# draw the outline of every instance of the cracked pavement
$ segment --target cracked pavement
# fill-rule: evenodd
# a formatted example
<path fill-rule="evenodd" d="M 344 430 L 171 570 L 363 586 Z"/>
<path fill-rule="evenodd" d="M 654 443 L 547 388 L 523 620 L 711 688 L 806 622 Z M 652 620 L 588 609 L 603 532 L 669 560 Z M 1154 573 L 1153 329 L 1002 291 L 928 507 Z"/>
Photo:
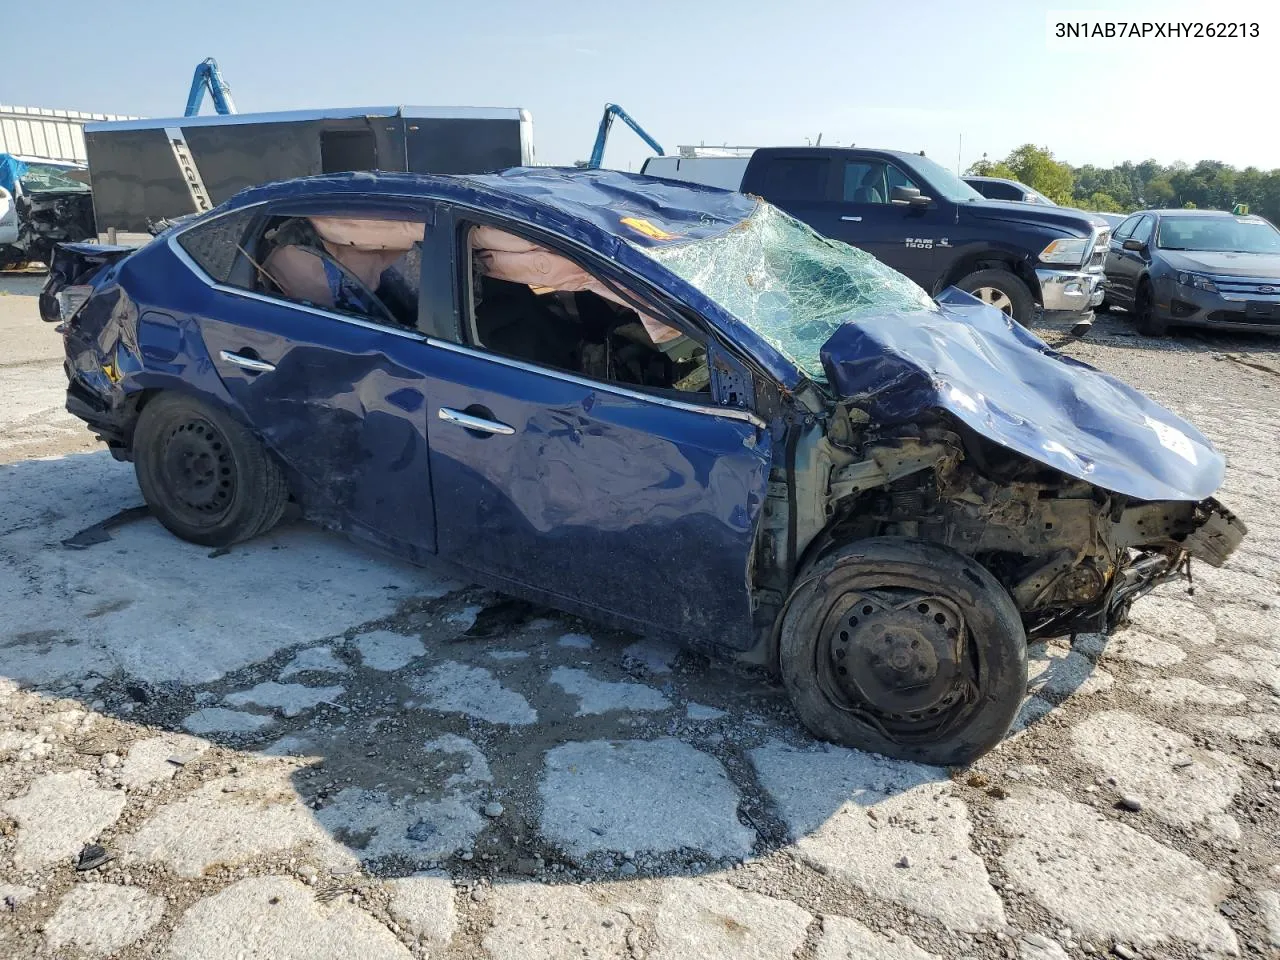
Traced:
<path fill-rule="evenodd" d="M 1194 588 L 1168 586 L 1135 605 L 1133 624 L 1110 639 L 1085 636 L 1033 646 L 1029 697 L 1010 737 L 970 769 L 944 771 L 817 743 L 795 721 L 783 691 L 762 674 L 628 636 L 378 557 L 297 521 L 224 553 L 181 543 L 147 517 L 113 529 L 110 542 L 70 551 L 60 540 L 140 500 L 129 465 L 113 462 L 63 411 L 58 335 L 35 317 L 35 279 L 7 276 L 0 288 L 0 624 L 0 957 L 339 958 L 775 958 L 865 960 L 1263 957 L 1280 955 L 1280 777 L 1280 375 L 1280 341 L 1192 336 L 1161 342 L 1133 336 L 1123 315 L 1101 317 L 1091 338 L 1064 349 L 1130 381 L 1197 423 L 1229 457 L 1225 499 L 1252 532 L 1225 570 L 1196 566 Z M 86 844 L 102 845 L 110 859 L 93 869 L 76 870 Z"/>

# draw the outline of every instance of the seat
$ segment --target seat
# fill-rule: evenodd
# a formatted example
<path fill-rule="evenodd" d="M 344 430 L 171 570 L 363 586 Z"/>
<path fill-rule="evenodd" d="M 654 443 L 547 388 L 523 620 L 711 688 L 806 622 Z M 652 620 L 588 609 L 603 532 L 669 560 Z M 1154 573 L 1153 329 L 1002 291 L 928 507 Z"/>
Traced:
<path fill-rule="evenodd" d="M 874 204 L 884 203 L 884 196 L 875 184 L 881 177 L 881 171 L 873 166 L 864 177 L 854 194 L 854 202 Z"/>

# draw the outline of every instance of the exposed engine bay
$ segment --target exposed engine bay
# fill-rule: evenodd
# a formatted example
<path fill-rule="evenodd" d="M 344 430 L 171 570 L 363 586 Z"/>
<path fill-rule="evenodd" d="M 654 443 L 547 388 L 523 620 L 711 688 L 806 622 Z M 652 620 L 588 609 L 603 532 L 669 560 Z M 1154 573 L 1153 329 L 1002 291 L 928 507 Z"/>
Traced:
<path fill-rule="evenodd" d="M 82 180 L 85 171 L 70 165 L 31 161 L 12 164 L 21 174 L 11 189 L 3 190 L 4 199 L 0 209 L 0 269 L 19 267 L 32 262 L 49 263 L 57 244 L 97 238 L 91 190 Z"/>
<path fill-rule="evenodd" d="M 824 433 L 818 426 L 796 441 L 794 469 L 796 504 L 788 504 L 785 472 L 776 466 L 771 484 L 758 578 L 763 586 L 765 571 L 793 566 L 842 542 L 887 535 L 940 543 L 972 557 L 994 574 L 1014 600 L 1029 637 L 1058 636 L 1081 631 L 1107 632 L 1125 622 L 1131 602 L 1163 581 L 1189 575 L 1192 557 L 1220 567 L 1246 534 L 1244 525 L 1215 501 L 1144 501 L 1103 490 L 1005 449 L 941 414 L 936 422 L 886 430 L 870 429 L 861 410 L 846 405 L 838 406 Z"/>

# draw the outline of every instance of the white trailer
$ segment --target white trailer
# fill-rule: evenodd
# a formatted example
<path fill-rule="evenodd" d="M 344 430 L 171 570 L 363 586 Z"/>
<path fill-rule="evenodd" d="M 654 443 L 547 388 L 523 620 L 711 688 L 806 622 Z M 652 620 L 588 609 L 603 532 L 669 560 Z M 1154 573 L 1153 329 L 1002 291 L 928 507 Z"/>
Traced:
<path fill-rule="evenodd" d="M 29 156 L 85 165 L 87 158 L 83 128 L 86 123 L 138 119 L 130 116 L 102 114 L 34 107 L 0 105 L 0 153 L 7 153 L 17 156 Z"/>

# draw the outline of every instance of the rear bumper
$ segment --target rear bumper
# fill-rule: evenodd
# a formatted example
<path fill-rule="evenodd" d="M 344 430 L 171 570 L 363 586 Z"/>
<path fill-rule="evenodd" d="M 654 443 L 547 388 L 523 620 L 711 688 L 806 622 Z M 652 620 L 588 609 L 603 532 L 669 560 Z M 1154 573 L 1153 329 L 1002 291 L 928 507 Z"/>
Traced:
<path fill-rule="evenodd" d="M 1065 271 L 1040 268 L 1035 271 L 1041 291 L 1041 300 L 1044 311 L 1053 312 L 1082 313 L 1099 305 L 1103 299 L 1102 274 L 1084 271 Z"/>

